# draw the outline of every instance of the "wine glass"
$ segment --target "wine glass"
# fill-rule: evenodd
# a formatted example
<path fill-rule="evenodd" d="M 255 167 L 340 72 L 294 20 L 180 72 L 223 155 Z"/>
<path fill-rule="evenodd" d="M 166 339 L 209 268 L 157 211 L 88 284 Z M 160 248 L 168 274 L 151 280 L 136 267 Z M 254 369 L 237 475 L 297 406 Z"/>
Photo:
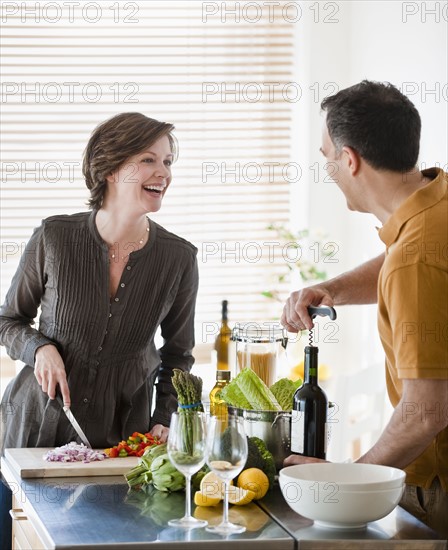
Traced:
<path fill-rule="evenodd" d="M 221 523 L 215 526 L 206 527 L 207 531 L 224 535 L 243 532 L 247 529 L 243 526 L 229 522 L 228 515 L 228 508 L 229 504 L 228 499 L 230 481 L 242 471 L 246 462 L 248 451 L 247 440 L 241 419 L 235 415 L 228 414 L 210 417 L 207 429 L 207 440 L 206 457 L 207 463 L 211 470 L 221 479 L 225 485 L 224 496 L 223 518 Z"/>
<path fill-rule="evenodd" d="M 198 520 L 191 515 L 191 476 L 202 468 L 205 463 L 206 433 L 206 417 L 205 413 L 194 411 L 180 411 L 172 414 L 167 445 L 167 450 L 169 458 L 172 463 L 186 478 L 186 490 L 185 515 L 181 518 L 168 521 L 168 525 L 188 529 L 207 526 L 208 522 L 204 520 Z"/>

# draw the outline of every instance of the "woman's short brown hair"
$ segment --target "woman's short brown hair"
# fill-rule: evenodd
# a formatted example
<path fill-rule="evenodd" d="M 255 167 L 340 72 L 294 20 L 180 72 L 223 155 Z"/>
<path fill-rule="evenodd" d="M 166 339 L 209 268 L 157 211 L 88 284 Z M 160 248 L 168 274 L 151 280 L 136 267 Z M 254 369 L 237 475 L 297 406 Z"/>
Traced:
<path fill-rule="evenodd" d="M 82 169 L 87 187 L 90 191 L 89 207 L 93 209 L 99 209 L 102 205 L 107 186 L 107 176 L 119 169 L 129 158 L 145 150 L 164 136 L 168 137 L 172 153 L 176 159 L 177 153 L 177 142 L 172 133 L 174 126 L 169 123 L 163 122 L 147 117 L 140 113 L 121 113 L 109 119 L 97 126 L 93 132 L 84 152 Z"/>

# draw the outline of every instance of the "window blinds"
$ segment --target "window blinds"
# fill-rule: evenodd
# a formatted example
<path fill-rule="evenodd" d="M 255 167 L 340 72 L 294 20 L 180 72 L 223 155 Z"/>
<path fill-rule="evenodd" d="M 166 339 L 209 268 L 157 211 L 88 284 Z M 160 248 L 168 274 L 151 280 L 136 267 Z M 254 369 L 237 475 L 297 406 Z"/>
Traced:
<path fill-rule="evenodd" d="M 160 212 L 151 216 L 157 222 L 195 244 L 199 250 L 200 287 L 197 306 L 197 343 L 206 340 L 206 324 L 219 321 L 221 299 L 228 299 L 231 321 L 271 319 L 281 314 L 282 306 L 264 297 L 262 291 L 280 287 L 276 277 L 285 270 L 284 254 L 268 224 L 288 224 L 290 208 L 290 188 L 300 178 L 291 156 L 291 121 L 300 90 L 294 82 L 294 2 L 85 2 L 2 2 L 3 43 L 2 96 L 2 189 L 1 194 L 2 300 L 33 228 L 46 216 L 85 210 L 88 196 L 81 173 L 82 152 L 95 125 L 119 112 L 136 111 L 175 124 L 181 154 L 173 169 L 173 181 Z"/>

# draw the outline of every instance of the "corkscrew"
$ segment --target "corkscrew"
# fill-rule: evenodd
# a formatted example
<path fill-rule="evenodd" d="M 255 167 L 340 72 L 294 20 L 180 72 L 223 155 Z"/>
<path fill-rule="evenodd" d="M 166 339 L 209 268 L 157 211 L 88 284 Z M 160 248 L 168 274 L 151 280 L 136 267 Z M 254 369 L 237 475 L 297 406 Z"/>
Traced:
<path fill-rule="evenodd" d="M 338 317 L 334 308 L 329 306 L 307 306 L 307 310 L 311 318 L 313 319 L 317 316 L 328 316 L 332 320 L 334 320 Z M 313 328 L 309 330 L 309 346 L 313 346 L 313 339 L 314 337 Z"/>

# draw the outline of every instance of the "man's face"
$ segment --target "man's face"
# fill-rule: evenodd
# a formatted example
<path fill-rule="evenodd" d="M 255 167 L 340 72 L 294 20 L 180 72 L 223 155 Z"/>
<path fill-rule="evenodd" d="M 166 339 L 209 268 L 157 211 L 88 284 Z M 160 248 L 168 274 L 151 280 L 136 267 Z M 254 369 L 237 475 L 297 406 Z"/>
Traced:
<path fill-rule="evenodd" d="M 342 191 L 346 199 L 348 208 L 357 211 L 364 211 L 359 202 L 360 191 L 356 183 L 355 179 L 352 175 L 349 166 L 349 158 L 344 149 L 338 153 L 329 135 L 326 121 L 324 119 L 322 133 L 322 144 L 320 150 L 326 159 L 325 169 L 330 177 Z"/>

